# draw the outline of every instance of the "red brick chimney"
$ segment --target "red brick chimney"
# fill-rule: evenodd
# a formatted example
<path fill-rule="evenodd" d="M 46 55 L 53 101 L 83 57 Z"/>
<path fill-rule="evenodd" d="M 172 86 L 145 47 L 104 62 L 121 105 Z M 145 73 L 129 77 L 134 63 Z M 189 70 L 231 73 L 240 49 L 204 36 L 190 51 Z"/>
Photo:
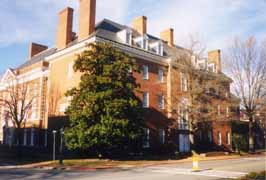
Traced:
<path fill-rule="evenodd" d="M 73 28 L 73 9 L 69 7 L 67 7 L 59 13 L 58 27 L 57 30 L 56 47 L 59 49 L 64 49 L 67 45 L 68 44 L 72 41 L 73 37 L 72 26 Z"/>
<path fill-rule="evenodd" d="M 163 30 L 160 34 L 160 38 L 165 41 L 167 42 L 170 47 L 174 47 L 174 31 L 171 27 L 170 29 L 168 29 L 164 31 Z"/>
<path fill-rule="evenodd" d="M 132 28 L 134 29 L 142 35 L 146 34 L 147 32 L 147 17 L 143 16 L 139 17 L 138 17 L 133 20 L 132 24 Z"/>
<path fill-rule="evenodd" d="M 79 23 L 79 33 L 78 35 L 79 41 L 85 39 L 95 31 L 96 11 L 96 0 L 80 0 L 80 6 Z"/>
<path fill-rule="evenodd" d="M 48 47 L 44 45 L 39 44 L 31 42 L 29 48 L 29 59 L 30 59 L 34 56 L 48 49 Z"/>

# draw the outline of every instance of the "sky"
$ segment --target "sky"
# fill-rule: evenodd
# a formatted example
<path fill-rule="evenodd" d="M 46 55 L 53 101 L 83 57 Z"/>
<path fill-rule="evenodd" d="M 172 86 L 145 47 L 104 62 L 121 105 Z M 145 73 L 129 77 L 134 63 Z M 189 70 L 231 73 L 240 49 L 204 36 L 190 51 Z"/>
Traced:
<path fill-rule="evenodd" d="M 195 37 L 205 44 L 207 50 L 220 49 L 225 50 L 229 45 L 231 40 L 235 37 L 246 38 L 250 36 L 254 36 L 259 40 L 266 39 L 266 0 L 169 0 L 97 0 L 97 22 L 105 18 L 130 26 L 132 20 L 136 17 L 144 15 L 148 17 L 148 33 L 153 35 L 158 36 L 162 30 L 172 27 L 175 31 L 175 44 L 182 46 L 186 46 L 190 35 Z M 4 73 L 7 68 L 14 68 L 28 60 L 28 47 L 30 42 L 35 42 L 54 47 L 58 16 L 58 12 L 68 6 L 75 8 L 74 17 L 74 31 L 77 32 L 78 12 L 79 0 L 0 0 L 0 62 L 0 74 Z"/>

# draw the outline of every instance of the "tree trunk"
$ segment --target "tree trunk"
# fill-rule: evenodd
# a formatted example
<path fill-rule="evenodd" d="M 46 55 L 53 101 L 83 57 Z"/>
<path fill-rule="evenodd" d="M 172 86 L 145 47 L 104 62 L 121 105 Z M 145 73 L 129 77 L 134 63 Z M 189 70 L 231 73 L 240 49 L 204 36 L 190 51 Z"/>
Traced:
<path fill-rule="evenodd" d="M 253 129 L 253 119 L 251 116 L 249 119 L 249 150 L 250 152 L 254 152 L 255 150 L 254 144 Z"/>

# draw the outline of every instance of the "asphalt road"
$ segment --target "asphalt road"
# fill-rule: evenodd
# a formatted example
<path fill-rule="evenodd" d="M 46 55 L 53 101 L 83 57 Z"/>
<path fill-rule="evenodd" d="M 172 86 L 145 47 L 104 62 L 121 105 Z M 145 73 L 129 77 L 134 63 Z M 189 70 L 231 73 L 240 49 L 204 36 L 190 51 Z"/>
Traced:
<path fill-rule="evenodd" d="M 49 171 L 29 169 L 0 169 L 0 179 L 6 180 L 13 179 L 17 180 L 21 179 L 26 180 L 46 179 L 51 180 L 66 180 L 70 179 L 75 180 L 139 180 L 205 180 L 216 180 L 241 177 L 247 173 L 255 171 L 257 172 L 262 171 L 266 169 L 266 156 L 259 156 L 257 157 L 252 157 L 230 160 L 224 160 L 208 161 L 200 162 L 200 172 L 191 172 L 191 163 L 180 163 L 172 165 L 156 166 L 151 167 L 130 169 L 118 170 L 109 170 L 85 172 L 86 171 L 81 172 L 59 171 L 53 170 Z"/>

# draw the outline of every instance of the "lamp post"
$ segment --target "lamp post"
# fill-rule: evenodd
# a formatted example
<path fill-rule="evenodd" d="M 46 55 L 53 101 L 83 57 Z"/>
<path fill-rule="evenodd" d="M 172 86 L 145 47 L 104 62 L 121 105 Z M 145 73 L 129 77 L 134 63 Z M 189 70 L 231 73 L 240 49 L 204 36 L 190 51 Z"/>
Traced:
<path fill-rule="evenodd" d="M 63 165 L 63 149 L 64 143 L 63 145 L 64 141 L 64 131 L 62 127 L 60 130 L 60 155 L 59 164 L 62 165 Z"/>
<path fill-rule="evenodd" d="M 55 161 L 55 152 L 56 154 L 55 149 L 56 149 L 55 145 L 56 141 L 55 143 L 56 139 L 56 135 L 57 131 L 55 130 L 52 131 L 53 135 L 53 161 Z"/>

